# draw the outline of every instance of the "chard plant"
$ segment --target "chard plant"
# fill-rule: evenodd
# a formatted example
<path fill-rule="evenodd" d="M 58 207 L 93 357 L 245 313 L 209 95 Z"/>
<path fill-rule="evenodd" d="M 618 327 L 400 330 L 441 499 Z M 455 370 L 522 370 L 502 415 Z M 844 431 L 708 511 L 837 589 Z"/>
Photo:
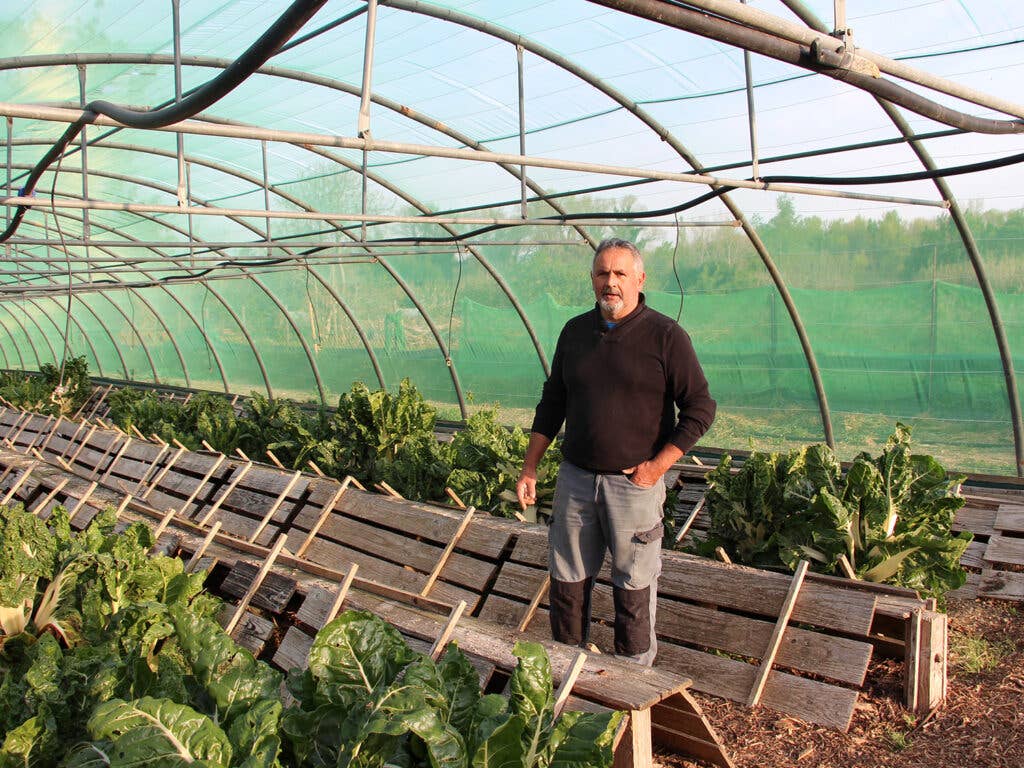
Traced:
<path fill-rule="evenodd" d="M 961 587 L 967 578 L 959 561 L 972 538 L 970 533 L 951 534 L 953 519 L 964 502 L 955 490 L 964 477 L 950 476 L 932 456 L 911 453 L 910 428 L 900 423 L 879 456 L 860 453 L 845 474 L 832 450 L 823 445 L 811 445 L 789 453 L 754 452 L 735 473 L 728 455 L 707 475 L 710 536 L 698 550 L 706 554 L 721 545 L 736 562 L 758 566 L 784 566 L 793 570 L 801 559 L 809 560 L 814 571 L 840 574 L 839 561 L 843 555 L 861 580 L 899 584 L 940 600 L 946 592 Z"/>
<path fill-rule="evenodd" d="M 438 662 L 411 650 L 395 629 L 369 613 L 345 612 L 317 634 L 306 671 L 292 671 L 286 680 L 295 700 L 286 706 L 282 699 L 283 675 L 236 644 L 214 619 L 221 602 L 203 592 L 204 574 L 185 574 L 181 559 L 147 555 L 154 541 L 144 523 L 118 527 L 111 508 L 104 511 L 81 533 L 72 532 L 66 512 L 59 507 L 45 522 L 17 507 L 0 507 L 0 601 L 5 619 L 0 640 L 0 766 L 62 766 L 68 768 L 133 768 L 195 764 L 210 768 L 293 768 L 313 766 L 468 768 L 568 768 L 609 766 L 620 713 L 553 713 L 552 673 L 541 645 L 519 644 L 509 698 L 481 694 L 475 669 L 453 644 Z"/>

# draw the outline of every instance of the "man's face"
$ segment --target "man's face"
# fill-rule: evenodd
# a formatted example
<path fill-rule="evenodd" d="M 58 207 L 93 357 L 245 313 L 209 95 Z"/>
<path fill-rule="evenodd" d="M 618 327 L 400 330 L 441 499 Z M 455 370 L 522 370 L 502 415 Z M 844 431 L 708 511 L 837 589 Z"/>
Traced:
<path fill-rule="evenodd" d="M 602 252 L 593 263 L 592 280 L 595 295 L 604 319 L 616 321 L 626 316 L 636 308 L 645 279 L 645 273 L 637 271 L 632 252 L 625 249 L 612 247 Z"/>

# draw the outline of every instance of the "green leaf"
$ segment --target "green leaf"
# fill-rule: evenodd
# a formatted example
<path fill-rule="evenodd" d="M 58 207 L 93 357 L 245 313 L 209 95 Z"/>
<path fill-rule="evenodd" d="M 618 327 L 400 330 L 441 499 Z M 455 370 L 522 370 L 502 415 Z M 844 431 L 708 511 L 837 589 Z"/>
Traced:
<path fill-rule="evenodd" d="M 215 704 L 221 721 L 230 724 L 235 717 L 264 700 L 277 700 L 282 676 L 263 662 L 259 661 L 247 650 L 237 645 L 214 620 L 197 616 L 186 608 L 175 605 L 169 611 L 179 643 L 185 657 L 191 665 L 196 678 L 209 694 Z"/>
<path fill-rule="evenodd" d="M 596 768 L 600 766 L 610 766 L 613 760 L 612 747 L 616 733 L 623 716 L 622 712 L 596 713 L 570 712 L 563 713 L 553 728 L 549 750 L 551 754 L 546 768 Z"/>
<path fill-rule="evenodd" d="M 308 655 L 308 669 L 315 682 L 316 703 L 333 702 L 350 706 L 395 680 L 400 671 L 416 658 L 399 633 L 380 618 L 367 612 L 349 611 L 342 614 L 320 630 Z"/>
<path fill-rule="evenodd" d="M 496 727 L 488 737 L 480 744 L 473 757 L 472 764 L 473 768 L 531 768 L 525 761 L 524 734 L 526 727 L 525 717 L 515 714 Z"/>
<path fill-rule="evenodd" d="M 96 707 L 86 726 L 94 739 L 105 739 L 114 743 L 110 764 L 112 768 L 142 768 L 158 761 L 165 766 L 184 766 L 197 761 L 220 766 L 231 765 L 232 749 L 226 734 L 209 718 L 188 706 L 174 703 L 168 700 L 145 697 L 136 701 L 113 700 Z"/>
<path fill-rule="evenodd" d="M 234 718 L 228 730 L 228 736 L 235 755 L 246 755 L 245 759 L 239 764 L 239 768 L 276 768 L 280 763 L 281 739 L 278 733 L 282 709 L 281 701 L 264 699 Z"/>

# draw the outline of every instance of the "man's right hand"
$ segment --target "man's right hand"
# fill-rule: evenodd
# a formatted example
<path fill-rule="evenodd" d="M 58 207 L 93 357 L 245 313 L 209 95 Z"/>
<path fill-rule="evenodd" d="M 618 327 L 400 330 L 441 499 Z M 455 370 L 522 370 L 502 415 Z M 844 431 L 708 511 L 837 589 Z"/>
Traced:
<path fill-rule="evenodd" d="M 537 468 L 546 450 L 551 443 L 551 439 L 541 433 L 531 432 L 524 459 L 523 466 L 516 484 L 516 494 L 523 511 L 528 507 L 536 504 L 536 496 Z"/>
<path fill-rule="evenodd" d="M 521 508 L 525 511 L 528 506 L 533 506 L 536 502 L 536 473 L 527 470 L 525 467 L 521 472 L 516 485 L 516 492 Z"/>

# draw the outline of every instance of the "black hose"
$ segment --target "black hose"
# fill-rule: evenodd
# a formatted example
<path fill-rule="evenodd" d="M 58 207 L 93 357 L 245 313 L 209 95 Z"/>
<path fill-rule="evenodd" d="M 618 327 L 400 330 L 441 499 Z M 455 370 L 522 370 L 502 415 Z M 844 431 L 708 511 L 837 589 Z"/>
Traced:
<path fill-rule="evenodd" d="M 101 100 L 91 102 L 84 107 L 82 115 L 66 129 L 60 138 L 32 170 L 20 192 L 20 196 L 31 196 L 41 176 L 82 130 L 85 125 L 93 123 L 99 114 L 115 120 L 130 128 L 155 129 L 185 120 L 204 110 L 228 94 L 264 64 L 285 43 L 325 4 L 326 0 L 295 0 L 270 28 L 237 59 L 215 77 L 180 101 L 155 110 L 139 111 Z M 14 235 L 29 206 L 19 206 L 7 228 L 0 236 L 0 243 Z"/>

